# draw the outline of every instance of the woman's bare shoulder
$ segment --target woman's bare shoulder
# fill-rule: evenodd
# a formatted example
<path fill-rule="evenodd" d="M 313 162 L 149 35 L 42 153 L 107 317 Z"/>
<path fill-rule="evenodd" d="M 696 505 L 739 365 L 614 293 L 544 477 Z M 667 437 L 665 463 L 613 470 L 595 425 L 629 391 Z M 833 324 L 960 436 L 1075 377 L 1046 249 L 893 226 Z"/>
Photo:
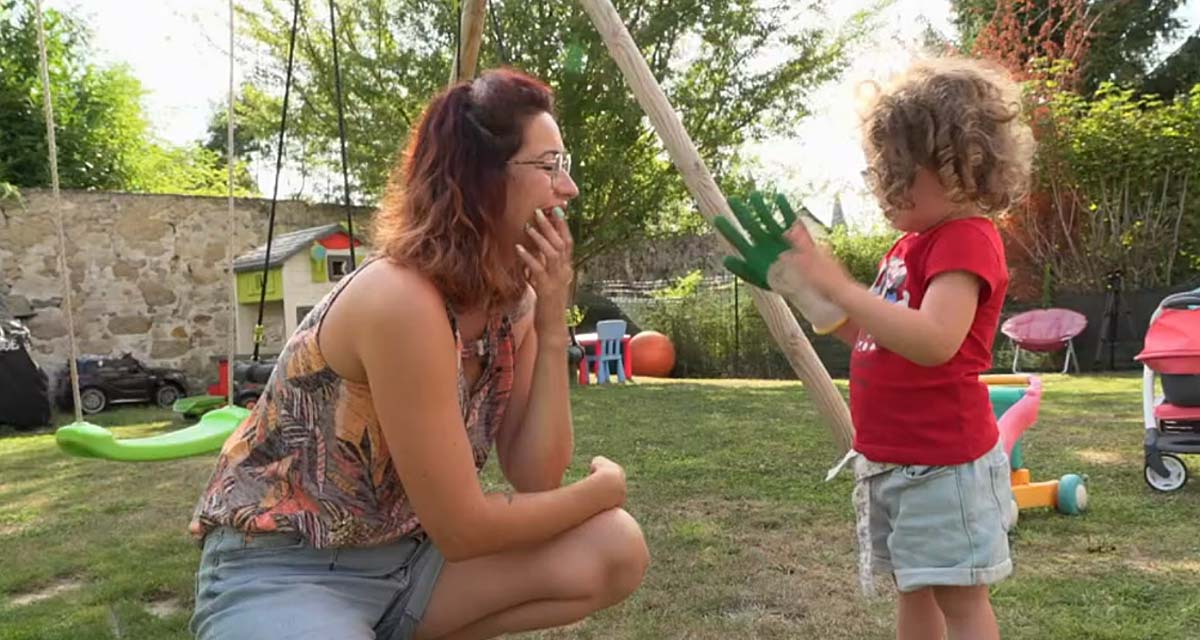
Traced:
<path fill-rule="evenodd" d="M 441 338 L 451 339 L 443 298 L 431 281 L 415 269 L 387 261 L 381 260 L 355 275 L 331 306 L 320 330 L 319 342 L 329 364 L 341 377 L 364 382 L 367 374 L 363 363 L 367 352 L 410 353 L 421 343 L 437 342 Z"/>
<path fill-rule="evenodd" d="M 365 318 L 379 316 L 397 321 L 422 318 L 435 312 L 439 316 L 444 316 L 444 299 L 432 281 L 417 269 L 384 259 L 372 264 L 370 268 L 359 274 L 347 286 L 342 296 L 354 315 Z"/>

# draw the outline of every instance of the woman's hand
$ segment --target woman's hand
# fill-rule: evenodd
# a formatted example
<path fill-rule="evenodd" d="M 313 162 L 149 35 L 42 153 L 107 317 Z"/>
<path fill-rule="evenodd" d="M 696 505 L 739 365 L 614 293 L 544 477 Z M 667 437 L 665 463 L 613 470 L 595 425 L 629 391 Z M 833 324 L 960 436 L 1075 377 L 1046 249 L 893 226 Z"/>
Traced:
<path fill-rule="evenodd" d="M 597 482 L 601 483 L 602 491 L 606 497 L 605 502 L 611 508 L 617 508 L 624 504 L 626 496 L 626 479 L 624 470 L 620 465 L 602 456 L 597 456 L 592 459 L 589 472 L 589 477 L 594 478 Z"/>
<path fill-rule="evenodd" d="M 566 320 L 565 316 L 571 283 L 573 278 L 572 256 L 574 243 L 561 208 L 555 207 L 553 216 L 548 216 L 538 209 L 534 223 L 527 225 L 526 231 L 537 251 L 532 252 L 518 243 L 516 251 L 525 264 L 528 280 L 537 294 L 534 323 L 537 334 L 545 336 L 565 327 Z"/>

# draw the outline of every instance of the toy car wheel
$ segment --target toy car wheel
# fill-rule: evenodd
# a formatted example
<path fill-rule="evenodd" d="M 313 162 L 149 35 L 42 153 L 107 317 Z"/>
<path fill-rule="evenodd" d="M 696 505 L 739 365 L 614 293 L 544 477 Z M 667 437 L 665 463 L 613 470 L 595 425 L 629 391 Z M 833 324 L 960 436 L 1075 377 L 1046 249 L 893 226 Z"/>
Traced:
<path fill-rule="evenodd" d="M 1069 515 L 1078 515 L 1086 510 L 1088 501 L 1086 484 L 1081 476 L 1074 474 L 1066 474 L 1059 480 L 1058 491 L 1057 509 L 1061 513 Z"/>
<path fill-rule="evenodd" d="M 87 388 L 80 391 L 80 405 L 83 413 L 94 414 L 101 412 L 107 407 L 107 396 L 102 390 L 95 388 Z"/>
<path fill-rule="evenodd" d="M 179 389 L 172 384 L 167 384 L 158 388 L 155 399 L 158 406 L 164 408 L 171 408 L 173 405 L 181 396 Z"/>
<path fill-rule="evenodd" d="M 1188 478 L 1188 471 L 1186 465 L 1178 456 L 1171 454 L 1161 454 L 1161 462 L 1168 472 L 1168 476 L 1160 476 L 1148 463 L 1144 468 L 1145 481 L 1153 489 L 1160 492 L 1172 492 L 1178 490 L 1184 486 Z"/>
<path fill-rule="evenodd" d="M 1017 527 L 1019 520 L 1019 506 L 1016 500 L 1012 499 L 1010 502 L 1010 510 L 1007 519 L 1007 530 L 1011 531 Z"/>

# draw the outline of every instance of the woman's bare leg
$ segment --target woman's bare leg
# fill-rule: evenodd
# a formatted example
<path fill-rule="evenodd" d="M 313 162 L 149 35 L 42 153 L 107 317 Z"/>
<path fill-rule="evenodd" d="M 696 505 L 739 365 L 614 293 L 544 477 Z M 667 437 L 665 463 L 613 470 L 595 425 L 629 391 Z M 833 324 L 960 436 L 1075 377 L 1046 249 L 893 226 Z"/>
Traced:
<path fill-rule="evenodd" d="M 635 591 L 641 583 L 649 561 L 649 554 L 640 528 L 632 516 L 619 508 L 598 514 L 575 528 L 539 546 L 511 551 L 444 566 L 416 634 L 418 640 L 440 638 L 463 640 L 491 638 L 507 633 L 564 626 L 622 601 Z"/>

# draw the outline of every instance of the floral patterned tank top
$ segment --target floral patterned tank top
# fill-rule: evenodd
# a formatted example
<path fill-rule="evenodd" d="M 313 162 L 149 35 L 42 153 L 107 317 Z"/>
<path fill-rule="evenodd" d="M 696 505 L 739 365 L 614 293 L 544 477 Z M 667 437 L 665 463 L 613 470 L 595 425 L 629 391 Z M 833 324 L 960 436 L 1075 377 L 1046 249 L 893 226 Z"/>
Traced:
<path fill-rule="evenodd" d="M 420 532 L 420 525 L 392 463 L 367 384 L 343 379 L 328 366 L 318 345 L 317 334 L 327 310 L 351 279 L 375 261 L 370 259 L 336 285 L 306 317 L 287 342 L 253 412 L 225 442 L 212 475 L 195 508 L 189 529 L 199 543 L 211 529 L 226 525 L 250 534 L 274 532 L 296 533 L 317 548 L 382 545 Z M 453 311 L 446 309 L 459 352 L 458 385 L 460 407 L 478 470 L 485 464 L 506 410 L 513 382 L 514 358 L 513 318 L 507 313 L 489 319 L 481 340 L 464 347 Z M 463 372 L 464 358 L 480 357 L 483 371 L 474 385 L 469 385 Z M 528 297 L 518 305 L 518 314 L 530 308 Z"/>

